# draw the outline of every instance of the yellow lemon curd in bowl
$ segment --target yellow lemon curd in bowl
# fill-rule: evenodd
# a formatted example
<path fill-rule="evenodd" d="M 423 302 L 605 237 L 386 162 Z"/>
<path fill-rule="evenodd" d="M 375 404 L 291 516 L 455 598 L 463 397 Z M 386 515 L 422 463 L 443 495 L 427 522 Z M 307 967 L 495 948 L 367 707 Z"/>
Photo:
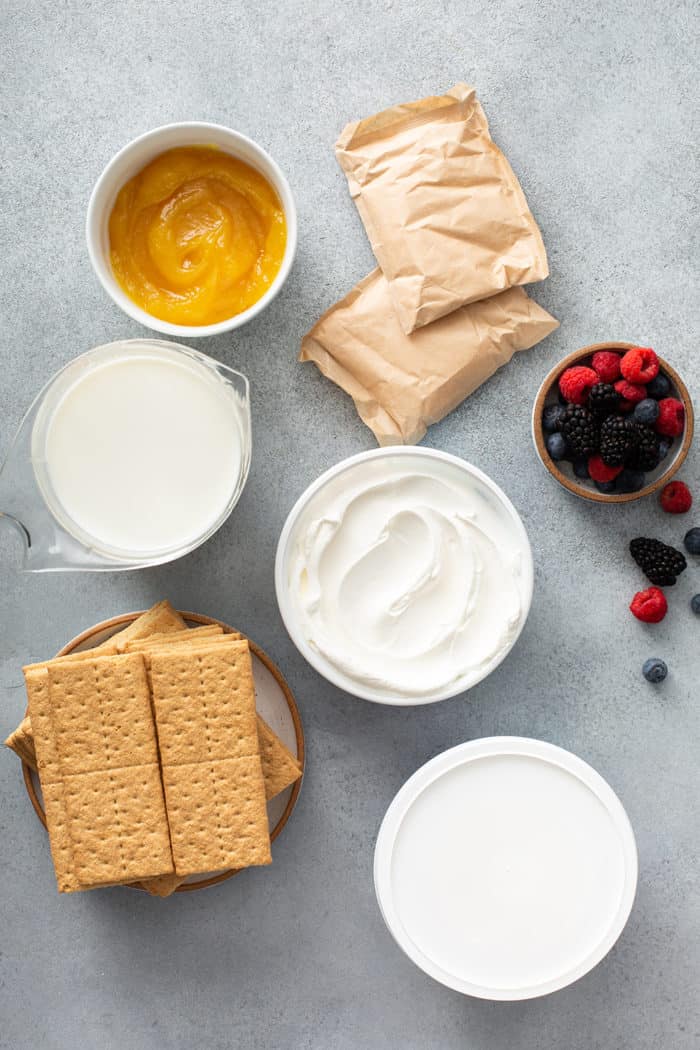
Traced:
<path fill-rule="evenodd" d="M 110 258 L 114 276 L 127 295 L 142 309 L 156 318 L 180 325 L 202 326 L 224 321 L 252 306 L 268 291 L 282 264 L 287 236 L 284 210 L 275 190 L 261 173 L 237 158 L 214 147 L 176 147 L 156 157 L 120 189 L 109 219 Z"/>

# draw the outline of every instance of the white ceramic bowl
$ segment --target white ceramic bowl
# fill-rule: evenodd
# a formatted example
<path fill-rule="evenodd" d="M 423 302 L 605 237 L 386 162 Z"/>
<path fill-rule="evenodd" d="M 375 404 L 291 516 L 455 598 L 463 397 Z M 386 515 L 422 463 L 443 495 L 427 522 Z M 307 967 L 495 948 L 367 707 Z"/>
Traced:
<path fill-rule="evenodd" d="M 457 992 L 491 1000 L 523 1000 L 551 993 L 579 979 L 601 961 L 619 937 L 629 917 L 636 891 L 638 864 L 634 835 L 622 804 L 606 781 L 578 756 L 544 741 L 513 737 L 493 737 L 470 741 L 441 753 L 419 769 L 399 791 L 387 810 L 378 835 L 374 863 L 375 890 L 382 917 L 399 947 L 424 973 Z"/>
<path fill-rule="evenodd" d="M 107 165 L 96 183 L 89 201 L 86 224 L 87 247 L 92 265 L 101 284 L 112 299 L 128 316 L 151 329 L 167 335 L 183 337 L 197 337 L 214 335 L 240 327 L 259 314 L 275 297 L 287 278 L 296 252 L 297 234 L 296 208 L 288 181 L 277 164 L 262 147 L 241 133 L 220 125 L 204 122 L 189 122 L 166 125 L 152 130 L 133 140 L 119 151 Z M 170 149 L 194 145 L 213 145 L 250 165 L 264 175 L 276 190 L 284 210 L 287 227 L 287 244 L 280 269 L 267 292 L 251 307 L 225 320 L 209 325 L 195 326 L 174 324 L 155 317 L 140 308 L 123 290 L 114 277 L 110 260 L 108 222 L 117 194 L 124 184 L 158 155 Z"/>
<path fill-rule="evenodd" d="M 487 677 L 505 658 L 517 640 L 527 619 L 532 599 L 534 572 L 531 548 L 524 526 L 515 508 L 500 488 L 479 469 L 459 458 L 438 450 L 412 446 L 396 446 L 369 451 L 347 458 L 323 474 L 307 488 L 289 513 L 278 542 L 275 566 L 275 587 L 280 612 L 289 635 L 300 652 L 311 665 L 332 684 L 362 699 L 395 706 L 412 706 L 445 700 L 462 693 Z M 517 630 L 506 649 L 475 673 L 456 679 L 448 687 L 414 695 L 400 695 L 374 688 L 345 674 L 308 643 L 300 624 L 296 605 L 288 586 L 290 561 L 297 539 L 300 521 L 313 498 L 327 485 L 361 462 L 408 456 L 423 459 L 428 467 L 431 462 L 448 463 L 456 467 L 471 479 L 478 479 L 508 517 L 522 547 L 522 615 Z"/>

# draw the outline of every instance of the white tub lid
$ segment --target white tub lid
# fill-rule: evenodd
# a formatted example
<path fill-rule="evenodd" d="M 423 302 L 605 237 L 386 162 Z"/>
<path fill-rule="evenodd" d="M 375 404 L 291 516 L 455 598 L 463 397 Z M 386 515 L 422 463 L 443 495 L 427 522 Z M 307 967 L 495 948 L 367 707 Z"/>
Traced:
<path fill-rule="evenodd" d="M 440 982 L 463 993 L 491 999 L 523 999 L 545 994 L 571 983 L 598 963 L 617 940 L 629 916 L 637 884 L 637 855 L 633 833 L 623 807 L 611 788 L 591 767 L 571 753 L 542 741 L 510 737 L 496 737 L 472 741 L 444 752 L 418 770 L 397 794 L 382 823 L 375 852 L 375 886 L 382 915 L 399 945 L 418 966 Z"/>

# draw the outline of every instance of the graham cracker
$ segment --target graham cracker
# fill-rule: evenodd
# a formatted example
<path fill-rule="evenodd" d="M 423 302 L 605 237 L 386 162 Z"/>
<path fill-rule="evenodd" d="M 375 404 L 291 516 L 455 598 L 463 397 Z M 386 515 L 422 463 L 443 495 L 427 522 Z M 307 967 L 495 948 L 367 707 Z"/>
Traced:
<path fill-rule="evenodd" d="M 256 719 L 260 750 L 261 764 L 265 786 L 266 800 L 268 801 L 297 781 L 302 775 L 301 768 L 298 760 L 270 728 L 259 714 Z"/>
<path fill-rule="evenodd" d="M 8 737 L 4 742 L 7 747 L 15 752 L 20 758 L 24 762 L 29 765 L 32 769 L 36 770 L 36 757 L 30 719 L 26 715 L 20 724 Z"/>
<path fill-rule="evenodd" d="M 230 632 L 224 635 L 221 627 L 212 624 L 197 628 L 185 628 L 183 619 L 171 608 L 165 615 L 169 630 L 128 640 L 123 647 L 127 652 L 183 645 L 201 647 L 203 640 L 207 638 L 207 647 L 242 639 L 242 635 L 237 632 Z M 296 781 L 302 775 L 298 761 L 261 718 L 257 715 L 257 729 L 265 788 L 265 796 L 268 801 Z M 36 769 L 36 755 L 30 717 L 26 717 L 6 743 L 28 764 Z M 183 877 L 173 874 L 144 879 L 141 884 L 152 894 L 167 896 L 183 881 Z M 84 660 L 106 652 L 115 653 L 116 634 L 94 649 L 71 654 L 57 659 L 63 662 L 73 659 Z M 143 624 L 157 625 L 158 619 L 152 615 L 168 603 L 160 603 L 131 624 L 132 629 L 138 624 L 140 634 Z M 57 850 L 61 848 L 60 838 L 63 833 L 63 851 L 67 848 L 70 861 L 70 839 L 64 824 L 55 826 L 54 839 L 57 843 Z M 56 806 L 52 799 L 56 792 L 53 787 L 49 793 L 52 797 L 45 805 L 55 811 Z M 84 889 L 89 886 L 77 884 L 69 888 Z M 48 661 L 34 667 L 46 667 Z"/>
<path fill-rule="evenodd" d="M 63 790 L 63 784 L 58 756 L 55 746 L 48 674 L 45 668 L 29 668 L 24 670 L 29 709 L 36 736 L 34 741 L 44 801 L 44 806 L 51 853 L 59 892 L 73 892 L 82 888 L 74 869 L 72 847 Z"/>
<path fill-rule="evenodd" d="M 167 600 L 163 600 L 149 609 L 116 635 L 114 637 L 118 652 L 125 652 L 127 643 L 135 639 L 143 638 L 156 633 L 172 633 L 186 629 L 185 621 Z"/>
<path fill-rule="evenodd" d="M 151 688 L 161 756 L 162 774 L 176 875 L 188 875 L 224 868 L 236 868 L 269 863 L 271 859 L 264 784 L 260 759 L 252 666 L 247 640 L 224 645 L 150 652 L 149 656 Z"/>
<path fill-rule="evenodd" d="M 257 727 L 266 801 L 270 800 L 297 781 L 302 775 L 301 767 L 296 757 L 288 750 L 258 713 L 257 718 Z M 150 893 L 164 898 L 172 894 L 185 879 L 177 875 L 166 875 L 145 881 L 143 887 Z"/>
<path fill-rule="evenodd" d="M 127 640 L 122 650 L 126 652 L 140 651 L 144 648 L 163 646 L 168 647 L 178 644 L 191 644 L 199 639 L 214 636 L 223 636 L 223 629 L 217 624 L 199 626 L 194 628 L 188 628 L 170 633 L 158 632 L 143 638 Z"/>
<path fill-rule="evenodd" d="M 145 664 L 139 653 L 120 656 L 102 656 L 86 661 L 51 664 L 47 667 L 53 725 L 53 746 L 63 787 L 63 799 L 73 851 L 74 872 L 80 883 L 90 885 L 137 880 L 173 871 Z M 38 733 L 36 739 L 42 788 L 45 780 Z"/>
<path fill-rule="evenodd" d="M 56 661 L 92 659 L 95 655 L 116 654 L 118 650 L 117 638 L 122 638 L 127 630 L 131 631 L 130 637 L 141 636 L 144 627 L 149 630 L 149 625 L 160 624 L 159 638 L 168 638 L 168 630 L 173 630 L 179 633 L 186 629 L 185 622 L 176 610 L 172 609 L 168 601 L 159 603 L 140 615 L 130 625 L 91 649 L 72 652 L 48 661 L 43 661 L 27 665 L 24 670 L 43 668 Z M 37 769 L 35 749 L 30 717 L 26 716 L 19 726 L 5 741 L 5 745 L 12 750 L 33 769 Z"/>

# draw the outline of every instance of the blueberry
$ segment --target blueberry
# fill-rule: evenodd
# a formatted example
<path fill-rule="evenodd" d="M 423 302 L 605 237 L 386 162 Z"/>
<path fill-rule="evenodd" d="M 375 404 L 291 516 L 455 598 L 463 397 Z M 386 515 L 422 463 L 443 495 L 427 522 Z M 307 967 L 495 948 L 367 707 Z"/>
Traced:
<path fill-rule="evenodd" d="M 700 554 L 700 527 L 693 527 L 685 534 L 684 541 L 684 546 L 689 553 L 696 555 Z"/>
<path fill-rule="evenodd" d="M 647 681 L 656 684 L 661 682 L 667 677 L 668 669 L 666 663 L 662 660 L 658 658 L 651 658 L 645 661 L 642 670 L 643 675 Z"/>
<path fill-rule="evenodd" d="M 673 439 L 663 439 L 659 441 L 658 447 L 659 461 L 665 459 L 668 454 L 673 443 Z"/>
<path fill-rule="evenodd" d="M 617 477 L 618 490 L 623 493 L 632 493 L 640 491 L 645 486 L 645 472 L 628 469 L 624 469 Z"/>
<path fill-rule="evenodd" d="M 656 377 L 647 384 L 647 392 L 650 398 L 659 399 L 667 397 L 671 391 L 671 384 L 667 377 L 659 371 Z"/>
<path fill-rule="evenodd" d="M 657 420 L 659 413 L 659 409 L 658 402 L 651 398 L 647 398 L 637 403 L 633 411 L 633 416 L 634 420 L 642 424 L 651 425 Z"/>
<path fill-rule="evenodd" d="M 596 487 L 601 493 L 608 494 L 613 493 L 616 489 L 616 479 L 611 481 L 594 481 Z"/>
<path fill-rule="evenodd" d="M 564 407 L 559 404 L 552 404 L 545 406 L 543 412 L 542 421 L 542 425 L 545 432 L 554 432 L 558 430 L 564 411 Z"/>
<path fill-rule="evenodd" d="M 573 471 L 576 477 L 582 479 L 586 479 L 590 477 L 588 469 L 587 460 L 585 459 L 577 459 L 573 461 Z"/>
<path fill-rule="evenodd" d="M 565 459 L 567 455 L 567 447 L 565 439 L 557 432 L 547 435 L 545 444 L 548 452 L 552 459 L 556 461 Z"/>
<path fill-rule="evenodd" d="M 690 603 L 693 613 L 700 616 L 700 593 L 693 596 Z"/>

